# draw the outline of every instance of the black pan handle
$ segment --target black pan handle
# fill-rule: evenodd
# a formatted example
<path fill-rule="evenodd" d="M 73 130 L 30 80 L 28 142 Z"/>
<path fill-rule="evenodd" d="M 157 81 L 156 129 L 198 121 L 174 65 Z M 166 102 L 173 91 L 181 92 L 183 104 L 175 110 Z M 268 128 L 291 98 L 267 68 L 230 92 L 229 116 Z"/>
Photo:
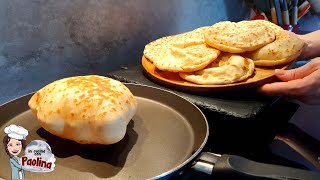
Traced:
<path fill-rule="evenodd" d="M 210 174 L 214 177 L 218 179 L 244 179 L 248 180 L 253 179 L 267 179 L 290 180 L 320 180 L 320 173 L 318 173 L 306 170 L 283 166 L 256 162 L 239 156 L 233 155 L 220 155 L 212 153 L 204 152 L 200 156 L 196 163 L 193 165 L 193 169 Z"/>

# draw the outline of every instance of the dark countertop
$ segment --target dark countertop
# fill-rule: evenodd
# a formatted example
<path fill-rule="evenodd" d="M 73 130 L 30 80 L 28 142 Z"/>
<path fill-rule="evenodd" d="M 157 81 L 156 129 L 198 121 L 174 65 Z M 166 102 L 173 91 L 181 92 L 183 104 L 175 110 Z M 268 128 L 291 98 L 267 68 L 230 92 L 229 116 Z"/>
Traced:
<path fill-rule="evenodd" d="M 227 96 L 219 94 L 205 95 L 201 95 L 169 88 L 154 82 L 143 70 L 142 66 L 137 65 L 135 66 L 127 67 L 105 74 L 109 77 L 119 80 L 123 82 L 147 85 L 164 89 L 177 94 L 189 100 L 197 105 L 204 113 L 209 123 L 210 135 L 205 150 L 215 153 L 224 154 L 235 154 L 257 161 L 301 168 L 304 168 L 300 165 L 277 156 L 270 152 L 269 145 L 277 134 L 282 129 L 287 126 L 288 122 L 300 105 L 288 101 L 283 98 L 272 98 L 254 94 L 249 95 L 245 94 L 233 93 L 233 96 Z"/>
<path fill-rule="evenodd" d="M 191 92 L 184 92 L 180 90 L 174 89 L 170 87 L 166 87 L 155 82 L 151 79 L 145 74 L 141 65 L 135 65 L 137 66 L 125 67 L 107 74 L 107 76 L 124 82 L 141 84 L 161 88 L 175 93 L 189 100 L 199 106 L 210 111 L 217 112 L 217 113 L 233 117 L 245 119 L 253 118 L 260 113 L 266 108 L 271 105 L 277 102 L 280 99 L 277 97 L 267 97 L 261 94 L 256 93 L 252 92 L 247 93 L 243 92 L 228 92 L 228 94 L 216 93 L 207 94 Z"/>

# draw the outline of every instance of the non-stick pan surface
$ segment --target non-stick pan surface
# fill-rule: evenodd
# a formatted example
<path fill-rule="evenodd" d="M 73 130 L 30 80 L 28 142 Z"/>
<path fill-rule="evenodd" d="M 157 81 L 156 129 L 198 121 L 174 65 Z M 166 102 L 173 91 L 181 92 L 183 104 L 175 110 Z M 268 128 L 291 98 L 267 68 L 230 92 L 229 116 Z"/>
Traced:
<path fill-rule="evenodd" d="M 27 95 L 0 106 L 0 116 L 1 120 L 0 135 L 1 141 L 5 135 L 4 128 L 12 123 L 26 128 L 29 132 L 27 139 L 27 143 L 33 140 L 45 140 L 51 147 L 52 151 L 56 158 L 56 166 L 53 172 L 45 173 L 25 172 L 25 178 L 34 180 L 39 179 L 50 179 L 54 180 L 61 179 L 75 179 L 79 180 L 98 179 L 145 179 L 164 176 L 170 174 L 183 166 L 193 159 L 202 149 L 208 137 L 208 125 L 205 117 L 197 107 L 188 101 L 170 92 L 146 86 L 130 84 L 125 84 L 138 99 L 138 111 L 128 125 L 125 137 L 118 143 L 111 145 L 81 145 L 71 141 L 57 137 L 44 130 L 39 124 L 29 109 L 27 104 L 32 94 Z M 8 156 L 3 148 L 0 149 L 0 177 L 7 179 L 11 179 L 11 170 Z"/>

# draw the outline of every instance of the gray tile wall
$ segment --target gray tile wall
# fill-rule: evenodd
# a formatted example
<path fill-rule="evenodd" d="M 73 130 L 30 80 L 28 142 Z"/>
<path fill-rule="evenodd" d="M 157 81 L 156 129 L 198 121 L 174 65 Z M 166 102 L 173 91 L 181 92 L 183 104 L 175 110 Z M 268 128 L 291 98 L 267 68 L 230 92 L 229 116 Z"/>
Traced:
<path fill-rule="evenodd" d="M 29 92 L 35 91 L 54 80 L 69 76 L 89 74 L 102 74 L 118 69 L 122 66 L 128 66 L 140 63 L 142 52 L 145 44 L 159 37 L 191 30 L 198 27 L 212 24 L 224 20 L 238 21 L 247 18 L 249 13 L 245 3 L 240 0 L 0 0 L 0 104 Z"/>

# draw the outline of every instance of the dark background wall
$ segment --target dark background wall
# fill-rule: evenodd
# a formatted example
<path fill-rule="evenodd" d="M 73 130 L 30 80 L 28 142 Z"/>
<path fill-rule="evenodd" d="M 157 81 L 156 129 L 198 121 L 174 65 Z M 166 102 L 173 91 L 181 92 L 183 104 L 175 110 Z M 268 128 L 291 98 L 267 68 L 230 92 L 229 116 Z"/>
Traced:
<path fill-rule="evenodd" d="M 122 66 L 128 66 L 140 63 L 144 46 L 149 42 L 160 37 L 192 30 L 198 27 L 212 24 L 222 20 L 239 21 L 247 18 L 249 14 L 246 4 L 242 1 L 228 0 L 75 0 L 0 0 L 0 104 L 29 92 L 34 91 L 55 80 L 69 76 L 91 74 L 103 74 L 118 69 Z"/>

